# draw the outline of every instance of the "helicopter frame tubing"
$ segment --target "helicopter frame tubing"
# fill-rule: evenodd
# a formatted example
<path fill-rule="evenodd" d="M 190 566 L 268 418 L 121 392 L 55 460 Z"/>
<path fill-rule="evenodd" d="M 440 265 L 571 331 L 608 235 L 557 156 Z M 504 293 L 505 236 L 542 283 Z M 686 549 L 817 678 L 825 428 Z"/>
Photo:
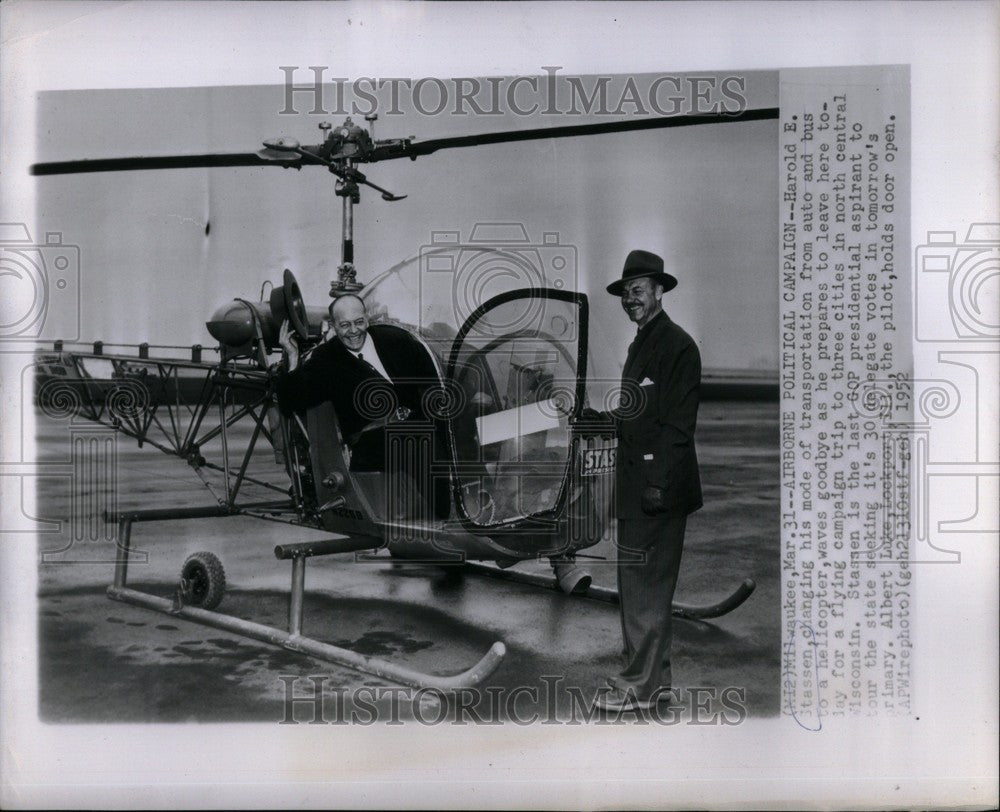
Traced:
<path fill-rule="evenodd" d="M 268 412 L 276 406 L 274 374 L 267 368 L 226 359 L 216 363 L 201 361 L 201 346 L 192 347 L 191 360 L 171 358 L 149 358 L 147 345 L 138 345 L 139 356 L 105 353 L 103 344 L 96 341 L 91 352 L 68 350 L 58 341 L 54 347 L 61 363 L 73 372 L 70 376 L 48 380 L 39 389 L 39 398 L 68 400 L 82 418 L 105 425 L 136 440 L 140 448 L 147 444 L 163 452 L 186 460 L 218 503 L 234 510 L 240 507 L 237 499 L 245 482 L 292 498 L 291 508 L 302 520 L 306 515 L 300 450 L 292 440 L 288 421 L 282 416 L 278 421 L 279 439 L 268 425 Z M 284 448 L 285 471 L 291 482 L 289 489 L 250 475 L 248 469 L 261 437 L 274 448 Z M 245 448 L 237 451 L 230 440 L 231 429 L 242 421 L 250 421 L 253 430 Z M 221 444 L 221 457 L 217 462 L 205 458 L 202 449 L 217 438 Z M 111 378 L 95 377 L 90 367 L 95 363 L 110 364 Z M 205 476 L 204 468 L 223 474 L 223 492 Z M 208 427 L 205 419 L 217 410 L 217 423 Z M 181 390 L 185 383 L 196 398 L 184 397 Z"/>

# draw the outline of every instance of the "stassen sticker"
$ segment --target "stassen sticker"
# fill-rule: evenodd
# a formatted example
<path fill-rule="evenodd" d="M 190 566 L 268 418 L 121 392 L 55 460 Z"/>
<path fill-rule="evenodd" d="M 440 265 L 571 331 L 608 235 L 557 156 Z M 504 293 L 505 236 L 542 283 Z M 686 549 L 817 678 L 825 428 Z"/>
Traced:
<path fill-rule="evenodd" d="M 582 476 L 596 476 L 615 472 L 617 448 L 613 447 L 603 447 L 605 448 L 590 449 L 583 451 L 583 465 Z"/>

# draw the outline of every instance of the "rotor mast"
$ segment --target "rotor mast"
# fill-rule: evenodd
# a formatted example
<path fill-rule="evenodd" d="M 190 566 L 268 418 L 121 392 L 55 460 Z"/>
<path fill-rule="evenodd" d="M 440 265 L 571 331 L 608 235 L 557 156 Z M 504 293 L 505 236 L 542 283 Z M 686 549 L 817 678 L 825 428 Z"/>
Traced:
<path fill-rule="evenodd" d="M 335 195 L 342 198 L 342 225 L 341 262 L 337 270 L 337 279 L 331 281 L 329 296 L 335 298 L 347 293 L 355 293 L 364 287 L 357 280 L 357 273 L 354 263 L 354 244 L 353 235 L 354 223 L 353 208 L 355 204 L 360 202 L 360 191 L 357 183 L 351 179 L 348 172 L 348 177 L 339 179 L 336 186 Z M 353 170 L 355 162 L 351 159 L 345 161 L 348 170 Z"/>
<path fill-rule="evenodd" d="M 329 294 L 333 299 L 348 293 L 356 293 L 364 287 L 357 279 L 357 272 L 354 262 L 354 205 L 360 203 L 360 193 L 359 180 L 382 192 L 383 199 L 389 200 L 402 199 L 371 183 L 356 168 L 358 161 L 351 155 L 345 155 L 338 161 L 341 171 L 334 171 L 338 178 L 334 194 L 342 199 L 342 225 L 341 262 L 337 270 L 337 278 L 331 281 Z M 364 116 L 369 125 L 368 148 L 374 141 L 374 123 L 378 117 L 377 113 Z M 332 127 L 329 122 L 323 122 L 318 125 L 327 138 Z M 357 138 L 356 134 L 351 132 L 350 119 L 346 119 L 344 132 Z M 365 131 L 358 128 L 363 136 Z M 364 146 L 359 152 L 364 153 Z"/>

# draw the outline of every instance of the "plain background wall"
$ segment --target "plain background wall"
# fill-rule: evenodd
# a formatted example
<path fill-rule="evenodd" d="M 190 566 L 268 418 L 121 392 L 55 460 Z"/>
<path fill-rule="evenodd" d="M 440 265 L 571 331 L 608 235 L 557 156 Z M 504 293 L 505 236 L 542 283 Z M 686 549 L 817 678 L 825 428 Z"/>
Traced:
<path fill-rule="evenodd" d="M 359 167 L 375 182 L 409 198 L 390 204 L 366 188 L 355 212 L 355 261 L 362 281 L 418 253 L 436 231 L 457 231 L 467 240 L 476 222 L 522 223 L 534 243 L 551 231 L 577 252 L 577 287 L 591 297 L 591 375 L 617 376 L 634 329 L 604 286 L 619 275 L 626 252 L 639 246 L 662 254 L 681 285 L 665 299 L 667 311 L 698 340 L 705 368 L 769 371 L 777 370 L 777 121 L 764 121 L 530 142 L 441 151 L 413 162 L 403 159 Z M 82 339 L 132 343 L 213 344 L 203 324 L 216 306 L 236 296 L 257 299 L 263 280 L 278 281 L 284 266 L 295 271 L 308 303 L 326 305 L 328 288 L 340 261 L 340 200 L 333 195 L 333 177 L 317 166 L 299 171 L 267 167 L 106 173 L 38 178 L 38 221 L 81 248 Z M 294 97 L 298 114 L 282 115 L 285 87 L 274 86 L 64 91 L 39 96 L 37 160 L 257 150 L 265 138 L 285 134 L 307 145 L 321 141 L 318 121 L 342 122 L 343 115 L 310 115 L 312 98 L 302 93 Z M 433 137 L 609 120 L 608 116 L 423 115 L 413 110 L 405 91 L 399 104 L 404 115 L 381 115 L 375 137 Z M 777 106 L 777 75 L 772 72 L 745 73 L 748 107 Z M 299 84 L 311 83 L 312 73 L 303 66 L 294 76 Z M 324 107 L 334 107 L 333 89 L 325 87 Z M 326 77 L 343 75 L 332 65 Z"/>

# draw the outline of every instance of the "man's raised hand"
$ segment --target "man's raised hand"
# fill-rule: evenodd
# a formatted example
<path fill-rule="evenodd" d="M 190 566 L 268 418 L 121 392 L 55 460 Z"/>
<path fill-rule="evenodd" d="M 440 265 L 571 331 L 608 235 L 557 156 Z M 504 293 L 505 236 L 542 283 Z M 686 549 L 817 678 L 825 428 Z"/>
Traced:
<path fill-rule="evenodd" d="M 299 350 L 288 319 L 285 319 L 280 326 L 278 340 L 280 345 L 288 356 L 289 362 L 289 369 L 296 369 L 299 359 Z"/>

